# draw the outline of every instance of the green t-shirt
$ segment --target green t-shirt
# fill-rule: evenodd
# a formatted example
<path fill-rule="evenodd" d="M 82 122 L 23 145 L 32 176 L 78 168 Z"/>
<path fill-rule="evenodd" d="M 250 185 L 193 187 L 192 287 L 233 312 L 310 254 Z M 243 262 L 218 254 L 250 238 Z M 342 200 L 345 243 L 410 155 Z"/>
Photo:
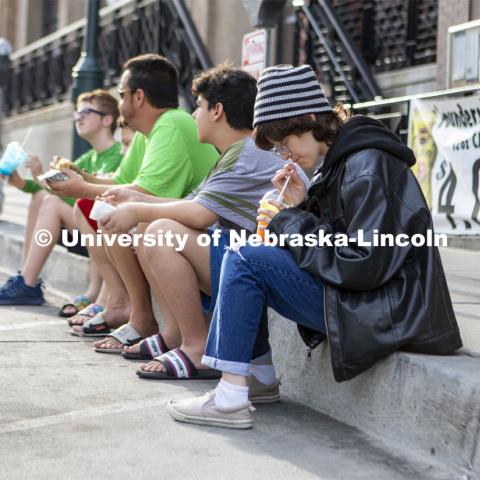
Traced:
<path fill-rule="evenodd" d="M 136 132 L 133 138 L 128 150 L 114 175 L 114 179 L 117 184 L 132 184 L 140 172 L 145 152 L 145 136 L 139 132 Z"/>
<path fill-rule="evenodd" d="M 91 174 L 96 173 L 104 174 L 114 172 L 118 167 L 122 159 L 121 151 L 121 145 L 119 142 L 115 142 L 111 147 L 101 152 L 97 152 L 93 149 L 91 149 L 79 157 L 74 161 L 75 165 Z M 35 193 L 43 188 L 32 179 L 26 179 L 26 182 L 23 191 L 27 193 Z M 72 206 L 75 204 L 76 199 L 65 197 L 61 197 L 65 202 Z"/>
<path fill-rule="evenodd" d="M 185 111 L 178 109 L 171 109 L 162 114 L 155 123 L 150 133 L 146 136 L 141 136 L 137 133 L 131 145 L 128 157 L 124 160 L 115 177 L 117 183 L 133 183 L 143 189 L 157 196 L 172 198 L 182 198 L 189 194 L 205 177 L 220 155 L 211 144 L 201 144 L 198 140 L 197 131 L 194 119 Z"/>
<path fill-rule="evenodd" d="M 122 159 L 121 150 L 121 145 L 119 142 L 115 142 L 111 147 L 101 152 L 96 152 L 93 148 L 82 155 L 74 162 L 76 166 L 90 173 L 105 174 L 116 171 Z"/>

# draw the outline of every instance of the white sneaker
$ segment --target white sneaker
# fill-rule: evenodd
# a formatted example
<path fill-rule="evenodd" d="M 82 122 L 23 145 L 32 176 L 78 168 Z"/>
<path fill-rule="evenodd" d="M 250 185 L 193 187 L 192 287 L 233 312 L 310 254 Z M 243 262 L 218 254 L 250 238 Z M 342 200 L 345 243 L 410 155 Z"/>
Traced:
<path fill-rule="evenodd" d="M 243 406 L 232 409 L 220 409 L 215 403 L 215 390 L 212 390 L 201 397 L 197 397 L 192 399 L 176 401 L 170 401 L 167 405 L 167 411 L 174 419 L 181 422 L 201 425 L 221 427 L 236 429 L 247 429 L 252 428 L 253 424 L 252 412 L 255 410 L 250 401 L 246 402 Z"/>

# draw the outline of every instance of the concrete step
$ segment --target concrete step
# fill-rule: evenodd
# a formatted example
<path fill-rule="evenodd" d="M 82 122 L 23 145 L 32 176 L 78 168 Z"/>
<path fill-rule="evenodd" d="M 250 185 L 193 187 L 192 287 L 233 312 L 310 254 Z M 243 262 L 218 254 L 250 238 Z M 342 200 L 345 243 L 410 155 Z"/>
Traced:
<path fill-rule="evenodd" d="M 25 225 L 27 217 L 28 207 L 30 200 L 30 196 L 7 184 L 4 184 L 4 192 L 5 196 L 2 215 L 0 217 L 1 220 L 7 221 L 22 225 Z"/>
<path fill-rule="evenodd" d="M 272 347 L 276 366 L 282 374 L 282 393 L 288 398 L 301 403 L 375 436 L 404 453 L 445 465 L 468 478 L 480 478 L 480 449 L 479 442 L 480 420 L 480 355 L 465 350 L 453 356 L 443 357 L 398 353 L 390 356 L 366 372 L 350 381 L 339 384 L 334 381 L 330 363 L 330 351 L 324 344 L 312 352 L 311 360 L 307 360 L 307 350 L 296 333 L 295 325 L 273 313 L 270 318 Z"/>
<path fill-rule="evenodd" d="M 330 366 L 328 346 L 321 346 L 313 352 L 311 361 L 307 360 L 306 349 L 297 334 L 293 323 L 270 311 L 271 341 L 278 370 L 283 375 L 282 392 L 284 397 L 325 413 L 342 422 L 366 432 L 406 455 L 455 472 L 451 478 L 480 478 L 480 366 L 480 344 L 480 252 L 452 249 L 440 249 L 453 301 L 466 349 L 452 357 L 438 357 L 400 353 L 391 356 L 357 378 L 342 384 L 335 383 Z M 68 253 L 63 247 L 56 246 L 42 274 L 48 287 L 68 297 L 83 292 L 88 279 L 88 259 Z M 22 246 L 23 227 L 0 221 L 0 260 L 4 271 L 13 272 L 18 268 Z"/>
<path fill-rule="evenodd" d="M 156 382 L 140 379 L 134 374 L 140 363 L 125 360 L 119 355 L 103 355 L 92 352 L 91 342 L 70 336 L 63 320 L 55 316 L 59 301 L 47 293 L 48 306 L 41 307 L 0 307 L 0 383 L 2 387 L 0 398 L 0 465 L 5 465 L 0 476 L 2 480 L 34 479 L 39 480 L 75 480 L 135 477 L 142 480 L 174 479 L 285 480 L 460 480 L 457 472 L 432 462 L 432 455 L 419 461 L 388 446 L 382 441 L 310 408 L 285 399 L 273 405 L 260 405 L 254 413 L 254 428 L 249 431 L 237 431 L 180 424 L 171 420 L 165 408 L 167 401 L 200 395 L 216 385 L 216 381 Z M 100 449 L 103 455 L 91 454 Z M 0 283 L 6 278 L 0 274 Z"/>
<path fill-rule="evenodd" d="M 64 297 L 71 297 L 84 292 L 89 279 L 89 259 L 75 254 L 69 253 L 65 247 L 56 244 L 41 274 L 43 280 L 49 289 Z M 24 237 L 24 226 L 1 220 L 0 221 L 0 268 L 5 272 L 11 274 L 16 272 L 20 269 Z"/>

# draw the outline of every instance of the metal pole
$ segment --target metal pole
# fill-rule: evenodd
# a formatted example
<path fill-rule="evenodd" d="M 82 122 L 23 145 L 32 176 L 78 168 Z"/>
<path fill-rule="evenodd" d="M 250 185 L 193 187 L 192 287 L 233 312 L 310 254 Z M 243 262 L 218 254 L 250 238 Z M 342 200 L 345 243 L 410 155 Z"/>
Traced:
<path fill-rule="evenodd" d="M 2 136 L 2 129 L 4 117 L 4 104 L 5 92 L 8 81 L 8 74 L 10 62 L 9 57 L 12 50 L 10 43 L 4 38 L 0 37 L 0 154 L 3 153 Z M 0 214 L 3 210 L 4 192 L 3 194 L 4 181 L 0 179 Z"/>
<path fill-rule="evenodd" d="M 10 63 L 10 55 L 12 51 L 12 47 L 6 38 L 0 37 L 0 154 L 3 149 L 2 142 L 2 131 L 4 104 L 5 93 L 7 86 L 8 82 Z"/>
<path fill-rule="evenodd" d="M 86 28 L 83 45 L 83 50 L 79 59 L 72 71 L 73 84 L 71 98 L 74 105 L 80 93 L 93 90 L 102 86 L 103 76 L 98 60 L 98 48 L 99 16 L 100 0 L 86 0 Z M 77 135 L 75 128 L 73 128 L 73 139 L 72 158 L 76 158 L 86 151 L 90 148 L 89 144 Z"/>
<path fill-rule="evenodd" d="M 3 152 L 2 135 L 3 111 L 3 89 L 0 85 L 0 156 Z M 3 213 L 3 207 L 5 194 L 4 193 L 4 181 L 2 178 L 0 181 L 0 214 Z"/>
<path fill-rule="evenodd" d="M 271 66 L 271 62 L 272 42 L 272 30 L 269 26 L 265 28 L 266 34 L 266 62 L 265 66 L 266 68 L 270 66 Z"/>
<path fill-rule="evenodd" d="M 4 95 L 3 91 L 3 87 L 0 86 L 0 156 L 3 151 L 3 144 L 2 139 L 3 129 L 2 131 L 3 125 L 3 117 L 4 103 L 3 99 Z"/>

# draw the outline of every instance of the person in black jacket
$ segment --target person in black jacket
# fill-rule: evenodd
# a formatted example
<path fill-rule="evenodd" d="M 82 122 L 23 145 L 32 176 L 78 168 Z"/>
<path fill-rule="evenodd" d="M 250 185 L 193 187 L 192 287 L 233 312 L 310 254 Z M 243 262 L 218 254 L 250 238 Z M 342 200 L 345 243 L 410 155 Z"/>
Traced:
<path fill-rule="evenodd" d="M 413 152 L 379 122 L 364 116 L 345 117 L 341 109 L 331 110 L 311 67 L 281 65 L 266 69 L 259 81 L 254 120 L 256 144 L 261 148 L 275 151 L 289 162 L 271 181 L 280 191 L 288 179 L 283 201 L 296 207 L 286 208 L 284 203 L 273 202 L 280 212 L 276 214 L 260 208 L 258 219 L 266 223 L 269 231 L 285 239 L 285 248 L 249 245 L 230 249 L 223 258 L 220 285 L 206 348 L 202 363 L 222 371 L 222 378 L 216 390 L 196 399 L 168 403 L 169 414 L 178 421 L 236 428 L 252 427 L 251 403 L 278 400 L 278 385 L 268 340 L 268 327 L 261 314 L 267 306 L 297 323 L 302 337 L 310 349 L 328 338 L 334 375 L 338 382 L 353 378 L 382 358 L 398 350 L 432 354 L 450 354 L 462 345 L 437 247 L 409 242 L 414 235 L 428 239 L 428 232 L 433 230 L 432 219 L 419 185 L 410 169 L 415 162 Z M 294 168 L 294 162 L 306 171 L 317 167 L 312 184 L 307 193 Z M 297 240 L 313 235 L 329 239 L 331 244 L 308 246 Z M 375 238 L 388 233 L 393 243 L 376 247 Z M 256 397 L 248 396 L 251 385 L 255 386 Z"/>

